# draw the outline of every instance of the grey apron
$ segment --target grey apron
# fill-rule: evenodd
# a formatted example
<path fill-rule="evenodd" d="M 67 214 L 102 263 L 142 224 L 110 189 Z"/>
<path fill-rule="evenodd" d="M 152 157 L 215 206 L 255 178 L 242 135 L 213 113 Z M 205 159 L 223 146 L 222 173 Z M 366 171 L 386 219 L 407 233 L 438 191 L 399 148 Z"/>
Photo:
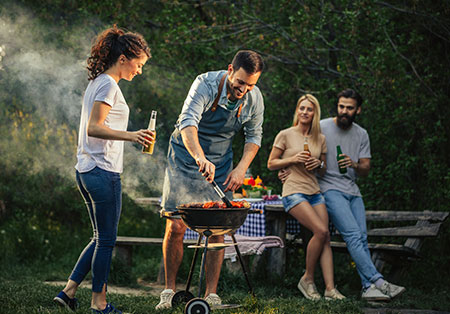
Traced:
<path fill-rule="evenodd" d="M 175 129 L 171 136 L 168 152 L 168 164 L 165 175 L 162 200 L 161 206 L 166 210 L 174 210 L 178 205 L 191 202 L 202 202 L 214 200 L 221 201 L 213 188 L 198 171 L 198 166 L 183 144 L 181 133 L 178 129 Z M 203 114 L 198 127 L 198 139 L 207 159 L 216 166 L 215 180 L 220 187 L 224 190 L 223 184 L 227 176 L 233 168 L 233 161 L 232 141 L 235 135 L 242 127 L 239 117 L 240 110 L 242 105 L 242 100 L 240 100 L 240 106 L 239 110 L 229 111 L 219 106 L 213 109 L 212 107 Z M 227 191 L 227 197 L 232 198 L 232 191 Z"/>

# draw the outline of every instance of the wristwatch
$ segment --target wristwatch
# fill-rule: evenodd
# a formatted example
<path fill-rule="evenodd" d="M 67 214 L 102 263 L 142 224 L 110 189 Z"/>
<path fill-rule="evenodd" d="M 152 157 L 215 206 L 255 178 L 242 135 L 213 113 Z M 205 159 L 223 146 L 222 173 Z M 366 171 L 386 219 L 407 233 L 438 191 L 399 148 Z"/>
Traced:
<path fill-rule="evenodd" d="M 321 161 L 321 163 L 319 167 L 321 170 L 324 166 L 324 161 Z"/>

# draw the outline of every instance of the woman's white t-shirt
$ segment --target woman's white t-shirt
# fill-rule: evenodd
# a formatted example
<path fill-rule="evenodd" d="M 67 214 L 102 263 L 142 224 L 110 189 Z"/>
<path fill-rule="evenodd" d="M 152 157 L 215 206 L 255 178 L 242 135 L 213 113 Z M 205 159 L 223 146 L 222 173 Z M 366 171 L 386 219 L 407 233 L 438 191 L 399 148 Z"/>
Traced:
<path fill-rule="evenodd" d="M 123 160 L 124 142 L 121 140 L 107 140 L 94 137 L 88 136 L 87 131 L 89 119 L 95 101 L 104 102 L 112 107 L 106 118 L 104 124 L 111 129 L 116 130 L 126 131 L 127 129 L 129 114 L 129 108 L 118 85 L 113 78 L 106 74 L 101 74 L 96 78 L 89 82 L 84 95 L 81 114 L 77 154 L 77 163 L 75 167 L 81 174 L 89 171 L 96 167 L 109 171 L 118 173 L 122 173 L 123 169 Z"/>

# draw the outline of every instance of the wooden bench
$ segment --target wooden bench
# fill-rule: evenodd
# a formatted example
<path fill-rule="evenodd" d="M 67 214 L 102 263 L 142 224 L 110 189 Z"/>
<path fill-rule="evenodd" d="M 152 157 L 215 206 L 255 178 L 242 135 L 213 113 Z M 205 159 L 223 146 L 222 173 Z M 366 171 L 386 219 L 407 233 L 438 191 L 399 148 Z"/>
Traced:
<path fill-rule="evenodd" d="M 133 246 L 140 245 L 156 245 L 161 246 L 163 242 L 163 238 L 156 238 L 138 237 L 118 236 L 116 242 L 115 248 L 114 249 L 115 253 L 114 253 L 116 257 L 120 258 L 128 265 L 132 266 L 132 250 Z M 182 241 L 184 245 L 193 245 L 197 243 L 197 239 L 186 239 Z"/>
<path fill-rule="evenodd" d="M 118 236 L 116 242 L 115 247 L 113 253 L 113 257 L 121 260 L 127 266 L 131 267 L 132 263 L 132 258 L 133 246 L 142 245 L 153 245 L 162 246 L 163 238 L 132 237 L 126 236 Z M 164 283 L 164 264 L 162 259 L 160 269 L 158 274 L 157 283 Z M 189 245 L 196 244 L 198 240 L 192 239 L 188 240 L 184 240 L 183 243 L 185 245 Z"/>
<path fill-rule="evenodd" d="M 418 211 L 366 211 L 366 217 L 368 229 L 369 248 L 371 252 L 373 261 L 378 270 L 382 272 L 386 265 L 392 265 L 391 270 L 389 274 L 389 278 L 393 278 L 401 272 L 410 261 L 420 258 L 420 251 L 424 238 L 437 237 L 441 225 L 450 214 L 446 212 Z M 286 220 L 289 216 L 284 210 L 283 205 L 266 205 L 265 209 L 266 213 L 266 233 L 269 235 L 276 235 L 286 241 Z M 280 276 L 284 276 L 286 265 L 286 247 L 270 250 L 268 262 L 269 271 Z M 339 236 L 332 237 L 331 246 L 334 251 L 343 252 L 348 252 L 346 245 Z M 295 244 L 302 244 L 309 239 L 308 231 L 303 234 L 301 239 L 295 238 L 290 240 Z M 387 223 L 389 227 L 384 227 Z"/>

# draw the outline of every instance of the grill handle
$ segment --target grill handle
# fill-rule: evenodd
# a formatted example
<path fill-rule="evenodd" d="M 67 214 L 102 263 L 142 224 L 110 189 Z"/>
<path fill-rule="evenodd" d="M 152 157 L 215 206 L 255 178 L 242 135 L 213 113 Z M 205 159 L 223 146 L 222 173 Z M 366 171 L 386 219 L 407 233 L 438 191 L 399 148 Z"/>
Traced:
<path fill-rule="evenodd" d="M 181 212 L 177 210 L 178 211 L 166 211 L 162 209 L 161 211 L 160 209 L 160 217 L 163 218 L 169 218 L 180 214 Z"/>
<path fill-rule="evenodd" d="M 160 209 L 160 217 L 163 218 L 169 218 L 178 215 L 180 215 L 182 212 L 178 210 L 174 211 L 166 211 L 162 209 L 161 211 Z M 264 210 L 260 209 L 249 209 L 247 213 L 250 214 L 262 214 Z"/>

